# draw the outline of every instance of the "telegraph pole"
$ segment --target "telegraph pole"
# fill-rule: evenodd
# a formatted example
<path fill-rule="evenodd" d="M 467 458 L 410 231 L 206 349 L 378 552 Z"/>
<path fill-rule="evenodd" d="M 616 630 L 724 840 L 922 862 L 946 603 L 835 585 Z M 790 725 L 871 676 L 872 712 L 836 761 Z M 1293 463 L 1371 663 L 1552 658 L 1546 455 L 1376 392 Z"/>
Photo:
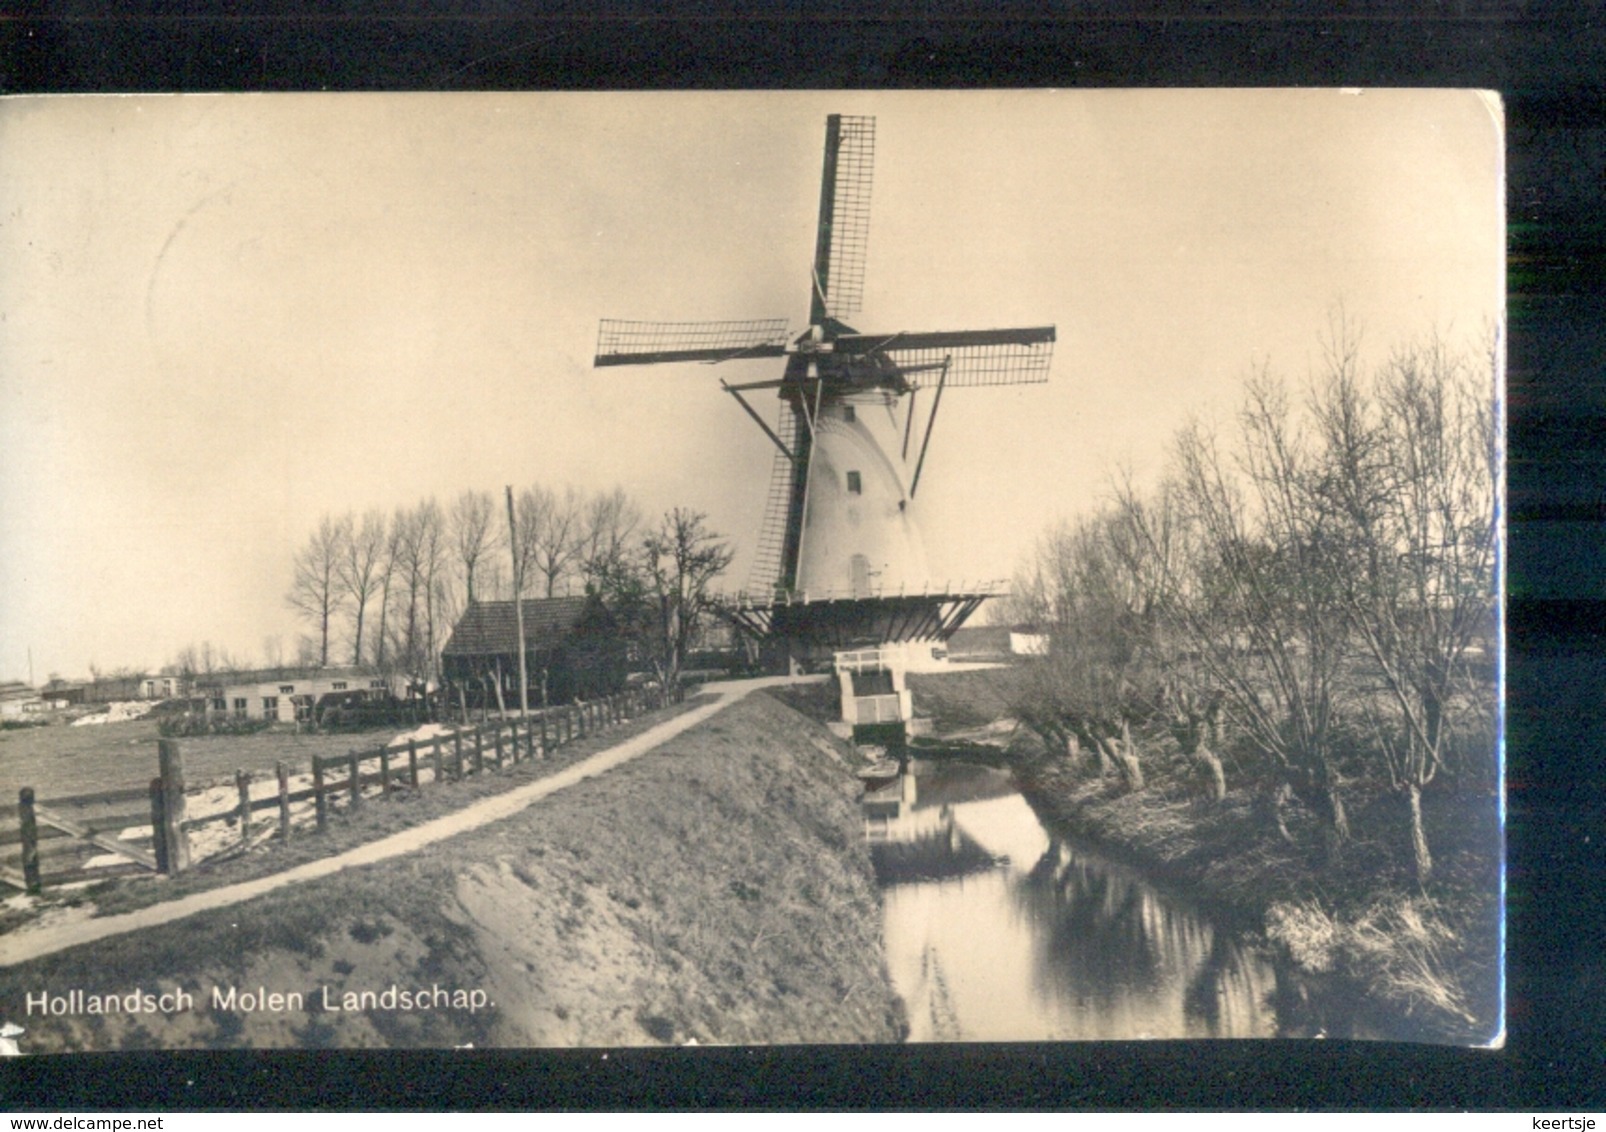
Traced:
<path fill-rule="evenodd" d="M 506 486 L 506 496 L 514 585 L 514 601 L 518 650 L 519 696 L 521 719 L 528 716 L 528 682 L 526 644 L 522 611 L 522 576 L 518 546 L 513 495 L 511 485 Z"/>

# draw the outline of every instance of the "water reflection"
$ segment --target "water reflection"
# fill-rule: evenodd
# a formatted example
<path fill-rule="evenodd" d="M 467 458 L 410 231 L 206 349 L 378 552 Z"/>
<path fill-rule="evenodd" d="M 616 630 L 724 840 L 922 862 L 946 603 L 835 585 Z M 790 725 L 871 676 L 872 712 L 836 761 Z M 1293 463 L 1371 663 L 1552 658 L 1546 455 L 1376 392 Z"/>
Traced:
<path fill-rule="evenodd" d="M 866 833 L 884 896 L 889 972 L 907 1007 L 914 1041 L 1261 1037 L 1322 1032 L 1329 1021 L 1311 1007 L 1310 996 L 1275 969 L 1266 955 L 1188 904 L 1158 890 L 1139 873 L 1047 835 L 1005 771 L 960 764 L 915 761 L 899 781 L 865 796 Z"/>

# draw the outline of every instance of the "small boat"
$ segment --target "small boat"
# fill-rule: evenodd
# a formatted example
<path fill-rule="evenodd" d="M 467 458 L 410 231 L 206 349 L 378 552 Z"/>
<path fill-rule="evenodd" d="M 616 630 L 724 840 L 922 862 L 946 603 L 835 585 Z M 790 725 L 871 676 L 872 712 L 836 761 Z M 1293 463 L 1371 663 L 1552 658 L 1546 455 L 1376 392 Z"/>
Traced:
<path fill-rule="evenodd" d="M 897 760 L 889 758 L 883 758 L 857 772 L 857 776 L 864 785 L 867 791 L 877 790 L 896 782 L 901 772 L 901 767 Z"/>

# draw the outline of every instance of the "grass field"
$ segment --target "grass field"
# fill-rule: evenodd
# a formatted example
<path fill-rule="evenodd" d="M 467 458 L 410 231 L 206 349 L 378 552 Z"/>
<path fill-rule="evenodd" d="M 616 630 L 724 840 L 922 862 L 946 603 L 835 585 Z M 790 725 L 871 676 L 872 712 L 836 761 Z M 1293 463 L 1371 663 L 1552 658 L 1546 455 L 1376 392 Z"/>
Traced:
<path fill-rule="evenodd" d="M 157 721 L 144 719 L 117 723 L 76 727 L 63 724 L 0 732 L 0 804 L 15 804 L 20 788 L 31 785 L 40 800 L 145 786 L 158 774 Z M 271 771 L 279 759 L 293 767 L 306 768 L 314 754 L 327 755 L 374 747 L 402 731 L 401 727 L 360 733 L 298 734 L 288 730 L 273 730 L 247 735 L 222 735 L 181 739 L 188 786 L 194 788 L 232 779 L 236 770 Z"/>

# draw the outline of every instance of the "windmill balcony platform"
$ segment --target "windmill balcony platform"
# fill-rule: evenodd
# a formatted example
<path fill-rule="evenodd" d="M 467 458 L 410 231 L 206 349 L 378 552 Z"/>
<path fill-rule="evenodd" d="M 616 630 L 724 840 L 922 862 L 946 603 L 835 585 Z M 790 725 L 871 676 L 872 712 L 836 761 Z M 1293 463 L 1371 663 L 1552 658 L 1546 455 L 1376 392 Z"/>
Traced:
<path fill-rule="evenodd" d="M 725 616 L 747 635 L 763 643 L 783 643 L 824 659 L 824 655 L 867 645 L 921 641 L 943 642 L 988 599 L 1008 593 L 1007 582 L 950 584 L 923 590 L 876 590 L 853 592 L 780 591 L 764 594 L 744 592 L 725 597 L 720 603 Z"/>
<path fill-rule="evenodd" d="M 929 664 L 946 655 L 946 641 L 987 599 L 1008 594 L 1007 583 L 994 581 L 920 590 L 894 590 L 859 592 L 778 591 L 766 594 L 740 593 L 722 598 L 720 611 L 742 634 L 773 655 L 784 654 L 795 670 L 817 670 L 841 651 L 895 645 L 926 648 Z"/>

